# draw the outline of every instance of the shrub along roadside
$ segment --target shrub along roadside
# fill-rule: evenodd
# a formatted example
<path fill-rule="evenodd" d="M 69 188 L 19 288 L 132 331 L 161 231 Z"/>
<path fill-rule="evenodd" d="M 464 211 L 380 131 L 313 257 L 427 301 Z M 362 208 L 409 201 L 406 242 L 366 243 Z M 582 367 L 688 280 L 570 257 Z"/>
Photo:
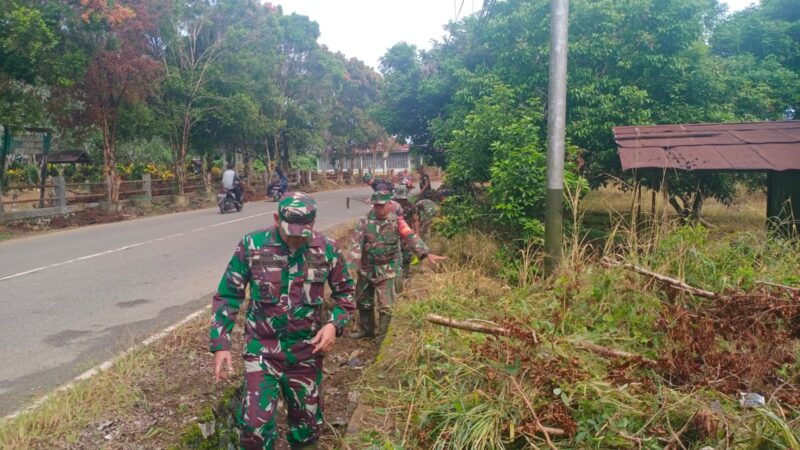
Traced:
<path fill-rule="evenodd" d="M 749 294 L 718 301 L 692 298 L 653 284 L 651 280 L 619 268 L 607 269 L 589 260 L 563 269 L 561 275 L 547 281 L 518 275 L 515 280 L 529 280 L 509 285 L 497 276 L 507 269 L 496 253 L 498 245 L 485 236 L 460 235 L 447 242 L 452 262 L 445 272 L 427 275 L 410 287 L 411 298 L 401 300 L 377 363 L 366 374 L 363 387 L 374 420 L 356 436 L 349 437 L 352 447 L 384 446 L 388 448 L 518 448 L 548 445 L 548 439 L 559 448 L 699 448 L 707 444 L 719 448 L 798 448 L 800 436 L 800 348 L 797 329 L 800 318 L 800 297 L 751 289 L 756 278 L 788 283 L 797 271 L 797 245 L 779 241 L 757 241 L 743 234 L 711 242 L 701 229 L 681 228 L 667 236 L 655 251 L 637 256 L 652 267 L 695 282 L 705 289 L 743 289 Z M 477 319 L 508 328 L 516 337 L 495 337 L 448 328 L 426 322 L 429 313 L 460 319 Z M 641 360 L 609 358 L 586 352 L 569 342 L 588 341 L 642 355 L 657 362 L 653 367 Z M 740 406 L 739 391 L 763 394 L 767 405 L 756 409 Z M 748 242 L 755 257 L 736 250 L 741 242 Z M 563 434 L 543 435 L 541 427 L 558 428 Z M 720 282 L 720 272 L 738 274 Z M 537 341 L 531 340 L 531 330 L 536 330 Z M 518 270 L 530 270 L 528 266 L 517 264 Z"/>

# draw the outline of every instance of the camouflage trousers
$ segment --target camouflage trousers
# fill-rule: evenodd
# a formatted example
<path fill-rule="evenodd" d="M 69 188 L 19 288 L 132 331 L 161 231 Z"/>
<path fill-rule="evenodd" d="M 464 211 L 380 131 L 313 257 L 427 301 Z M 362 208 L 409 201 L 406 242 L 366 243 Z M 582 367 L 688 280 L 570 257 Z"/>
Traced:
<path fill-rule="evenodd" d="M 402 274 L 397 275 L 394 281 L 394 285 L 395 291 L 398 295 L 404 291 L 405 280 L 409 277 L 410 273 L 410 265 L 413 257 L 413 253 L 407 249 L 403 249 L 402 254 L 402 260 L 399 262 L 402 267 Z"/>
<path fill-rule="evenodd" d="M 379 313 L 386 314 L 391 314 L 395 301 L 395 290 L 394 288 L 395 278 L 383 279 L 379 281 L 373 281 L 359 273 L 357 281 L 355 299 L 358 310 L 374 310 L 375 297 L 377 297 L 377 308 Z M 402 274 L 397 274 L 396 277 L 402 277 Z"/>
<path fill-rule="evenodd" d="M 430 239 L 431 232 L 431 228 L 433 220 L 432 219 L 430 220 L 421 220 L 420 223 L 420 236 L 418 236 L 424 240 Z"/>
<path fill-rule="evenodd" d="M 285 361 L 245 356 L 245 384 L 246 392 L 237 418 L 241 431 L 241 448 L 248 450 L 253 449 L 273 449 L 275 442 L 279 436 L 276 426 L 275 416 L 279 397 L 281 393 L 288 410 L 288 428 L 287 437 L 290 444 L 295 445 L 313 443 L 319 438 L 323 421 L 323 396 L 321 390 L 321 384 L 323 376 L 323 359 L 319 358 L 290 364 Z"/>

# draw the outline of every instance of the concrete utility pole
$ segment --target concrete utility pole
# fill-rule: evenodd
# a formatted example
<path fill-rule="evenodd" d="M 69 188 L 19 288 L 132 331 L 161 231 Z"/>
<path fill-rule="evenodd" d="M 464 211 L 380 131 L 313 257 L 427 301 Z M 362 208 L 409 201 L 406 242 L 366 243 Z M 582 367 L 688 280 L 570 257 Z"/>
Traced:
<path fill-rule="evenodd" d="M 569 0 L 551 0 L 551 33 L 548 105 L 547 117 L 548 125 L 547 168 L 547 184 L 545 214 L 545 272 L 550 275 L 559 265 L 562 255 L 563 213 L 562 205 L 564 177 L 565 136 L 568 39 L 568 22 Z"/>

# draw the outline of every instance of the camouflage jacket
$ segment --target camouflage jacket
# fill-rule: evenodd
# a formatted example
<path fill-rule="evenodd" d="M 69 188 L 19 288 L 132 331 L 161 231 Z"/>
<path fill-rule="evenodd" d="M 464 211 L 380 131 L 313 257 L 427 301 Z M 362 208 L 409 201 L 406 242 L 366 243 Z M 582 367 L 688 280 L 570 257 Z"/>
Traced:
<path fill-rule="evenodd" d="M 428 222 L 432 220 L 438 213 L 439 209 L 438 205 L 434 201 L 427 199 L 423 199 L 416 202 L 415 207 L 416 212 L 419 218 L 420 222 Z"/>
<path fill-rule="evenodd" d="M 426 192 L 432 189 L 430 177 L 427 173 L 420 175 L 419 186 L 421 192 Z"/>
<path fill-rule="evenodd" d="M 390 192 L 394 190 L 394 184 L 389 181 L 379 176 L 374 178 L 370 185 L 374 191 L 378 191 L 385 190 Z"/>
<path fill-rule="evenodd" d="M 339 334 L 355 310 L 353 280 L 348 273 L 346 260 L 334 241 L 315 231 L 309 243 L 292 254 L 274 227 L 246 234 L 238 245 L 222 279 L 212 303 L 211 351 L 230 350 L 229 336 L 245 296 L 246 286 L 250 287 L 250 300 L 246 314 L 244 354 L 294 362 L 311 359 L 313 346 L 309 342 L 322 326 L 321 315 L 325 281 L 331 287 L 334 305 L 326 323 L 334 323 Z"/>
<path fill-rule="evenodd" d="M 377 219 L 371 210 L 368 215 L 359 221 L 353 233 L 352 238 L 351 254 L 354 262 L 358 263 L 358 269 L 360 274 L 374 281 L 393 278 L 398 274 L 398 267 L 400 260 L 401 240 L 421 259 L 428 255 L 428 249 L 425 243 L 415 235 L 405 220 L 392 213 L 384 220 Z"/>

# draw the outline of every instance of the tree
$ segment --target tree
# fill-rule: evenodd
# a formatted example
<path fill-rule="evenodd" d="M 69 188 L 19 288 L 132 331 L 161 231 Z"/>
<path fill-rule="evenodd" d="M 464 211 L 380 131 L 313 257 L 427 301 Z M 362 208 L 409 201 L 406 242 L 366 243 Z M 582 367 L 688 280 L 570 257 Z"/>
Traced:
<path fill-rule="evenodd" d="M 80 8 L 67 2 L 39 1 L 20 2 L 16 0 L 7 0 L 0 11 L 0 125 L 13 133 L 25 127 L 52 127 L 62 117 L 71 113 L 62 109 L 61 91 L 71 86 L 82 77 L 92 47 L 86 38 L 87 31 L 80 17 Z M 4 179 L 6 158 L 0 158 L 0 181 Z"/>
<path fill-rule="evenodd" d="M 109 5 L 103 0 L 85 1 L 85 9 L 82 16 L 86 22 L 99 22 L 104 26 L 96 35 L 98 50 L 93 54 L 84 78 L 77 86 L 75 97 L 85 105 L 81 118 L 87 124 L 99 127 L 102 132 L 104 169 L 107 187 L 107 198 L 111 203 L 119 200 L 119 179 L 116 173 L 116 148 L 119 126 L 119 113 L 124 104 L 137 104 L 150 96 L 162 74 L 161 67 L 156 58 L 160 49 L 154 45 L 158 30 L 155 19 L 160 5 L 154 0 L 129 1 L 126 5 L 118 4 Z"/>
<path fill-rule="evenodd" d="M 378 122 L 401 141 L 410 141 L 413 148 L 435 163 L 444 164 L 444 154 L 441 149 L 434 144 L 434 138 L 429 126 L 432 120 L 444 113 L 453 91 L 458 88 L 449 83 L 447 71 L 438 71 L 442 64 L 447 64 L 447 55 L 443 52 L 428 53 L 420 51 L 413 45 L 401 41 L 388 50 L 381 59 L 380 68 L 384 76 L 380 102 L 374 114 Z"/>
<path fill-rule="evenodd" d="M 760 60 L 771 58 L 796 73 L 800 73 L 800 9 L 794 0 L 762 0 L 759 4 L 734 13 L 715 28 L 710 40 L 711 46 L 716 54 L 722 56 L 751 55 Z"/>
<path fill-rule="evenodd" d="M 633 175 L 621 171 L 611 129 L 618 125 L 780 119 L 787 102 L 796 97 L 797 79 L 790 66 L 794 53 L 796 13 L 789 0 L 765 0 L 758 21 L 749 12 L 726 19 L 717 0 L 633 0 L 619 3 L 577 0 L 570 9 L 570 31 L 567 139 L 579 148 L 584 162 L 582 171 L 594 188 L 619 179 L 632 181 Z M 506 109 L 514 105 L 543 105 L 546 112 L 549 41 L 549 6 L 547 0 L 510 0 L 502 2 L 487 2 L 481 13 L 448 25 L 449 35 L 429 52 L 420 52 L 403 42 L 388 50 L 382 62 L 385 79 L 379 117 L 390 132 L 412 137 L 414 143 L 424 143 L 434 156 L 437 149 L 445 149 L 449 180 L 463 186 L 491 180 L 491 166 L 499 161 L 494 150 L 506 140 L 500 130 L 516 122 Z M 729 201 L 735 176 L 722 174 L 681 174 L 669 184 L 672 198 L 680 211 L 691 210 L 709 196 Z M 740 29 L 747 20 L 771 32 L 763 34 L 771 50 L 759 50 L 761 57 L 732 50 L 741 48 Z M 658 190 L 660 175 L 639 180 Z M 544 129 L 543 114 L 538 128 Z M 713 53 L 708 41 L 716 44 Z"/>
<path fill-rule="evenodd" d="M 161 112 L 169 126 L 168 138 L 175 156 L 175 171 L 178 195 L 183 195 L 186 178 L 185 166 L 193 129 L 196 124 L 221 107 L 218 100 L 208 88 L 211 78 L 218 75 L 220 70 L 218 64 L 225 48 L 228 23 L 221 11 L 222 3 L 209 0 L 190 0 L 176 3 L 171 25 L 171 31 L 163 61 L 166 77 L 159 106 Z"/>

